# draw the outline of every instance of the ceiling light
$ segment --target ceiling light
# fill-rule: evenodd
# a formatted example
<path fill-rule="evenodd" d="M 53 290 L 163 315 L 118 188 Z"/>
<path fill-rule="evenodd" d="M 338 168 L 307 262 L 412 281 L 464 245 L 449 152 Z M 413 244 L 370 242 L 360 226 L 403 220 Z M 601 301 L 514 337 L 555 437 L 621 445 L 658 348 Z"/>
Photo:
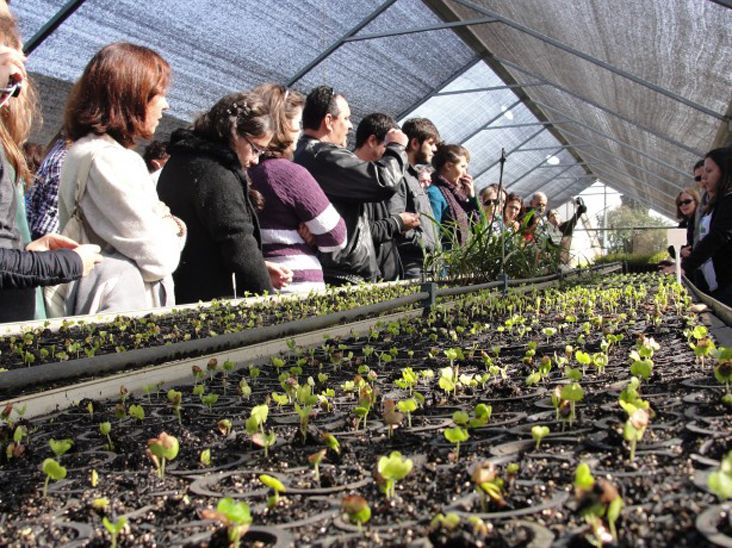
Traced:
<path fill-rule="evenodd" d="M 548 155 L 550 156 L 547 156 L 546 161 L 549 165 L 556 165 L 560 164 L 560 159 L 556 156 L 552 155 Z"/>
<path fill-rule="evenodd" d="M 514 116 L 511 110 L 510 111 L 506 105 L 501 105 L 501 110 L 506 118 L 510 120 L 513 120 Z"/>

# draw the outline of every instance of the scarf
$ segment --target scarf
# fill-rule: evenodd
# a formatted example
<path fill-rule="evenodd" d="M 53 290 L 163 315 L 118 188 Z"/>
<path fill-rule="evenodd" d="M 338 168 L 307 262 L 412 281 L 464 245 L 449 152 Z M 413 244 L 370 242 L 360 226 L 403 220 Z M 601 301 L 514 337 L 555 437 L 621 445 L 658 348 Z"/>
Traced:
<path fill-rule="evenodd" d="M 448 181 L 442 176 L 435 174 L 433 177 L 433 183 L 440 191 L 446 200 L 449 212 L 447 220 L 443 218 L 443 222 L 453 222 L 457 229 L 458 240 L 461 246 L 467 242 L 469 234 L 468 216 L 464 208 L 461 203 L 468 201 L 468 197 L 453 184 Z"/>

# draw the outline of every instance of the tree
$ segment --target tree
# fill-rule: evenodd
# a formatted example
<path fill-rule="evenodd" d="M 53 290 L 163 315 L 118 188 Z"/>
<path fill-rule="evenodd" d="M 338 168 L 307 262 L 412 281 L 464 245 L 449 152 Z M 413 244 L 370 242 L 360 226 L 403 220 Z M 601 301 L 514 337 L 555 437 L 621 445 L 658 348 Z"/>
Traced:
<path fill-rule="evenodd" d="M 607 225 L 608 231 L 606 243 L 608 253 L 651 254 L 658 252 L 666 247 L 666 235 L 664 230 L 631 230 L 636 227 L 666 227 L 670 226 L 665 220 L 650 215 L 648 209 L 623 204 L 607 213 Z"/>

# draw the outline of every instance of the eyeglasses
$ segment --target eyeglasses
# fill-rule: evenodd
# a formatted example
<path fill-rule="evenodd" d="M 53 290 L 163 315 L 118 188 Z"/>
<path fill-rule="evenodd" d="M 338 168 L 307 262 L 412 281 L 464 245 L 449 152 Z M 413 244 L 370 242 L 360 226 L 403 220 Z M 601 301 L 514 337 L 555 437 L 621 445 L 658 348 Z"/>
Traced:
<path fill-rule="evenodd" d="M 22 85 L 22 81 L 16 81 L 18 82 L 9 83 L 9 85 L 4 88 L 0 88 L 0 96 L 4 96 L 0 102 L 0 108 L 7 104 L 12 97 L 18 97 L 21 91 Z"/>
<path fill-rule="evenodd" d="M 499 200 L 497 199 L 486 199 L 482 201 L 483 205 L 488 206 L 494 205 L 499 203 Z"/>
<path fill-rule="evenodd" d="M 701 182 L 702 178 L 702 176 L 700 175 L 698 175 L 694 177 L 694 181 L 697 182 Z"/>
<path fill-rule="evenodd" d="M 258 157 L 262 155 L 267 152 L 267 148 L 262 148 L 257 145 L 251 141 L 248 137 L 247 137 L 243 135 L 242 136 L 250 146 L 252 150 L 253 155 Z"/>
<path fill-rule="evenodd" d="M 678 202 L 677 206 L 683 206 L 691 204 L 695 200 L 691 199 L 689 199 Z"/>

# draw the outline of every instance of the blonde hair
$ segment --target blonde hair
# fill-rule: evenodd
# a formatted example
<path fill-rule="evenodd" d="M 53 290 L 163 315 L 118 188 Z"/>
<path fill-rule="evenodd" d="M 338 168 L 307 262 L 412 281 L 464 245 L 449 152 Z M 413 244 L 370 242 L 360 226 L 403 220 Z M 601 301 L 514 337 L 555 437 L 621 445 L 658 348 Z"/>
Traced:
<path fill-rule="evenodd" d="M 26 78 L 23 82 L 20 95 L 10 100 L 0 112 L 0 143 L 10 164 L 14 168 L 17 180 L 27 181 L 31 175 L 26 163 L 22 148 L 30 133 L 34 119 L 39 120 L 37 95 L 35 87 L 30 79 Z M 15 21 L 11 16 L 5 15 L 0 8 L 0 41 L 3 45 L 20 50 L 21 42 Z M 4 87 L 8 83 L 2 82 L 0 86 Z"/>

